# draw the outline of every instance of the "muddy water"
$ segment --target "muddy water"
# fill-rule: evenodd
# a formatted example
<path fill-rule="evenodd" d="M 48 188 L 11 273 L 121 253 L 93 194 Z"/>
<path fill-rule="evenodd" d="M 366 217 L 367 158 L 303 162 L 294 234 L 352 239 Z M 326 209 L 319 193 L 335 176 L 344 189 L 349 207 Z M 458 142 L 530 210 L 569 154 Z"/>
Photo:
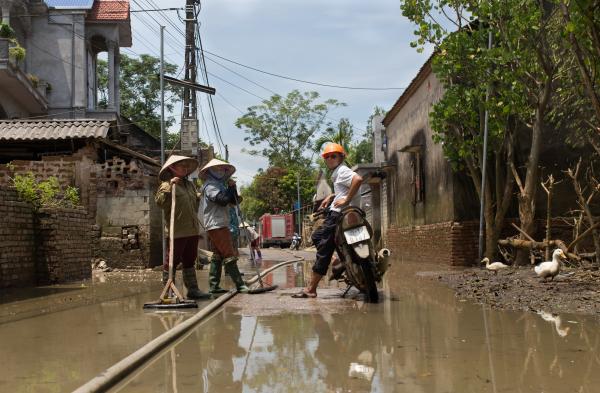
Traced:
<path fill-rule="evenodd" d="M 0 370 L 0 392 L 32 392 L 39 393 L 67 392 L 73 390 L 176 324 L 193 315 L 197 310 L 164 313 L 143 311 L 144 302 L 155 301 L 161 291 L 160 272 L 143 273 L 123 273 L 97 277 L 91 282 L 49 287 L 7 291 L 0 296 L 0 354 L 3 361 Z M 284 269 L 266 278 L 268 282 L 285 286 L 288 275 L 295 277 L 294 268 L 290 266 L 291 274 Z M 205 270 L 198 272 L 198 280 L 202 288 L 206 288 L 207 274 Z M 224 287 L 229 288 L 232 283 L 225 276 L 222 281 Z M 253 276 L 252 270 L 246 265 L 247 277 Z M 178 273 L 178 287 L 183 288 L 180 277 Z M 270 266 L 275 262 L 265 261 L 264 266 Z M 199 302 L 200 308 L 209 302 Z"/>
<path fill-rule="evenodd" d="M 554 316 L 545 314 L 489 311 L 480 306 L 456 299 L 452 292 L 425 277 L 436 273 L 414 274 L 427 267 L 396 262 L 386 278 L 382 291 L 383 302 L 375 305 L 365 304 L 352 292 L 349 300 L 337 297 L 343 288 L 321 288 L 319 299 L 290 299 L 291 286 L 301 286 L 309 272 L 302 264 L 295 264 L 264 278 L 267 285 L 280 285 L 280 290 L 265 294 L 237 296 L 226 308 L 201 325 L 176 346 L 168 350 L 118 388 L 123 392 L 359 392 L 597 392 L 600 385 L 600 323 L 594 318 L 568 315 Z M 141 305 L 150 299 L 146 293 L 22 320 L 0 324 L 0 352 L 5 360 L 0 370 L 0 392 L 66 392 L 77 387 L 191 314 L 143 313 Z M 259 267 L 263 269 L 273 263 L 265 262 Z M 252 270 L 246 267 L 249 277 Z"/>
<path fill-rule="evenodd" d="M 159 357 L 120 388 L 125 392 L 371 392 L 600 392 L 599 324 L 597 319 L 567 315 L 556 316 L 526 312 L 497 312 L 456 299 L 450 291 L 429 280 L 415 274 L 416 266 L 407 264 L 396 264 L 387 277 L 383 290 L 384 302 L 375 305 L 365 304 L 358 300 L 338 300 L 338 311 L 331 308 L 332 299 L 296 300 L 273 293 L 265 296 L 281 296 L 270 303 L 280 303 L 281 310 L 269 309 L 269 314 L 252 307 L 228 307 L 198 328 L 182 342 Z M 294 313 L 294 308 L 304 304 L 299 302 L 314 302 L 313 312 Z M 257 297 L 255 302 L 266 303 L 266 298 Z"/>

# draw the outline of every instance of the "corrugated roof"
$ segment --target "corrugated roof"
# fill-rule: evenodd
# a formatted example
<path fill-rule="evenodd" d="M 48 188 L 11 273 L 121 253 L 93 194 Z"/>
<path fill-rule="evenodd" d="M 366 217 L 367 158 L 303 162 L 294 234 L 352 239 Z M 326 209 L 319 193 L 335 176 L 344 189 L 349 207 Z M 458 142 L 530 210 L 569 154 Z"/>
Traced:
<path fill-rule="evenodd" d="M 105 21 L 125 21 L 129 19 L 129 0 L 96 0 L 90 13 L 86 20 Z"/>
<path fill-rule="evenodd" d="M 46 5 L 51 8 L 62 9 L 91 9 L 95 0 L 45 0 Z"/>
<path fill-rule="evenodd" d="M 109 130 L 110 125 L 108 121 L 86 119 L 78 120 L 67 119 L 65 120 L 6 120 L 0 121 L 0 141 L 27 141 L 50 140 L 74 139 L 93 138 L 106 138 Z"/>

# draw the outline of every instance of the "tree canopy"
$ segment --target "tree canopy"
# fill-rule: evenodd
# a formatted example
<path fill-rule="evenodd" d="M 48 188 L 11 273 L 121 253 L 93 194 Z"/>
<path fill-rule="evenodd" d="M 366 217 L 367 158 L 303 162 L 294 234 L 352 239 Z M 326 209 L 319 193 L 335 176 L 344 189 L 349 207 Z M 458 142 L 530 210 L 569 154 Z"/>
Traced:
<path fill-rule="evenodd" d="M 248 112 L 236 120 L 236 126 L 245 131 L 247 135 L 244 139 L 253 148 L 245 149 L 249 154 L 261 155 L 267 158 L 270 166 L 285 167 L 292 165 L 307 166 L 311 165 L 311 158 L 305 156 L 305 152 L 310 150 L 315 139 L 319 136 L 326 121 L 326 116 L 331 109 L 345 104 L 333 99 L 320 101 L 318 92 L 301 92 L 297 90 L 293 90 L 285 96 L 275 95 L 259 104 L 248 108 Z"/>

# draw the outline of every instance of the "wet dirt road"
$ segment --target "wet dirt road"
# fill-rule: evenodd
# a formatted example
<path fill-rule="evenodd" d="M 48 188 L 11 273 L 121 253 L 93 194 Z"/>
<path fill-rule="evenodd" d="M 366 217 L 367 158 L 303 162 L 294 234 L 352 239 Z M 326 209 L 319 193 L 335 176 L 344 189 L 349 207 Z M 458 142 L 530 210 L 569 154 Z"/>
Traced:
<path fill-rule="evenodd" d="M 363 303 L 359 298 L 344 300 L 337 297 L 341 289 L 331 288 L 321 290 L 319 299 L 309 300 L 290 299 L 291 288 L 263 295 L 236 297 L 224 310 L 202 325 L 187 338 L 122 385 L 120 391 L 131 392 L 351 392 L 598 392 L 600 387 L 599 320 L 589 317 L 513 312 L 497 312 L 455 298 L 451 291 L 424 277 L 433 273 L 417 273 L 424 265 L 394 265 L 383 287 L 384 302 L 375 305 Z"/>
<path fill-rule="evenodd" d="M 383 301 L 379 304 L 366 304 L 354 293 L 349 300 L 337 297 L 342 288 L 323 288 L 318 299 L 290 299 L 291 287 L 300 286 L 309 271 L 301 263 L 281 270 L 267 279 L 267 283 L 282 286 L 277 291 L 259 295 L 239 295 L 174 347 L 166 351 L 116 389 L 123 392 L 517 392 L 597 392 L 600 385 L 599 324 L 595 317 L 494 311 L 456 298 L 450 290 L 426 277 L 439 268 L 394 261 L 382 288 Z M 139 309 L 148 296 L 139 295 L 0 325 L 0 352 L 9 356 L 0 373 L 0 392 L 57 392 L 70 391 L 185 318 L 190 314 L 145 314 Z"/>

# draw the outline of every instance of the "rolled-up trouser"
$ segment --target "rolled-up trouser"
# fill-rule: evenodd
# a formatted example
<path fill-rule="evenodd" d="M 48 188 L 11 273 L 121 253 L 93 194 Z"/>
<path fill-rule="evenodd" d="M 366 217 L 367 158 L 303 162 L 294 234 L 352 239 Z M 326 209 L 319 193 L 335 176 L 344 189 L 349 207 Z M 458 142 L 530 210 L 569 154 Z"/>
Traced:
<path fill-rule="evenodd" d="M 338 223 L 342 216 L 342 214 L 338 212 L 329 212 L 322 225 L 322 226 L 315 230 L 312 236 L 312 240 L 317 250 L 316 255 L 316 260 L 312 270 L 316 273 L 322 276 L 326 275 L 333 254 L 336 248 L 335 241 L 335 231 Z"/>
<path fill-rule="evenodd" d="M 187 268 L 194 267 L 198 252 L 198 244 L 200 236 L 196 235 L 196 236 L 183 237 L 174 239 L 174 249 L 173 255 L 174 259 L 173 266 L 175 269 L 179 263 L 182 263 L 183 268 Z M 169 249 L 167 244 L 167 256 L 164 257 L 163 270 L 168 271 L 169 260 L 168 262 Z"/>
<path fill-rule="evenodd" d="M 228 228 L 220 228 L 206 231 L 213 246 L 213 252 L 217 253 L 221 258 L 221 259 L 225 259 L 231 257 L 236 256 L 233 246 L 231 234 Z"/>

